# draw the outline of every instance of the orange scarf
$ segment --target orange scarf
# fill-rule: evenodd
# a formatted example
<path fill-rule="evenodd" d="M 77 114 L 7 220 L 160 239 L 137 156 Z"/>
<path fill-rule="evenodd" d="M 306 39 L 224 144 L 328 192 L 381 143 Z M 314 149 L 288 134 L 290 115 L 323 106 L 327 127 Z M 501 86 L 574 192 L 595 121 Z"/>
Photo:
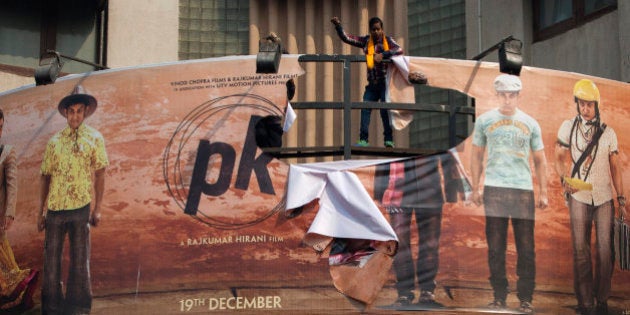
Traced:
<path fill-rule="evenodd" d="M 372 69 L 374 66 L 374 61 L 375 47 L 374 42 L 372 38 L 372 36 L 370 36 L 370 38 L 368 42 L 368 51 L 366 56 L 366 60 L 368 69 Z M 383 35 L 383 50 L 385 51 L 389 51 L 389 47 L 387 39 L 384 33 Z"/>

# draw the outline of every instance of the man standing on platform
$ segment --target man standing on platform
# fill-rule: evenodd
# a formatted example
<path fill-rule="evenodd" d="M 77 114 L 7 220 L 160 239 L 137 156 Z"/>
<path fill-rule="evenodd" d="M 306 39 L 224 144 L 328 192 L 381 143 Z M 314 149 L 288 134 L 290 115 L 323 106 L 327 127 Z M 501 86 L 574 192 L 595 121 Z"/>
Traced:
<path fill-rule="evenodd" d="M 342 41 L 348 44 L 362 49 L 366 55 L 368 84 L 363 95 L 363 101 L 382 102 L 386 102 L 386 93 L 387 89 L 386 80 L 387 72 L 389 64 L 382 61 L 389 59 L 393 56 L 404 54 L 402 48 L 395 42 L 393 38 L 386 36 L 383 30 L 383 23 L 380 18 L 374 17 L 369 20 L 370 34 L 363 36 L 359 36 L 346 34 L 338 17 L 334 17 L 330 20 L 335 26 L 338 35 Z M 368 146 L 369 129 L 371 114 L 371 109 L 367 108 L 361 110 L 361 117 L 360 138 L 357 144 L 359 146 Z M 390 121 L 390 117 L 387 109 L 380 109 L 380 114 L 382 121 L 384 132 L 384 143 L 385 147 L 394 147 L 392 127 Z"/>

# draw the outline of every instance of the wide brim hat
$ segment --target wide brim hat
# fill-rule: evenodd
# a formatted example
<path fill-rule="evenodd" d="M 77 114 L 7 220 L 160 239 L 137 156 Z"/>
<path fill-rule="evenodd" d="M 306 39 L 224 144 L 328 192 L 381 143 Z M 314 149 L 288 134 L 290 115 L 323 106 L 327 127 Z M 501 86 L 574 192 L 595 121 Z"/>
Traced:
<path fill-rule="evenodd" d="M 95 111 L 97 107 L 97 101 L 92 95 L 88 94 L 82 85 L 76 85 L 73 90 L 71 94 L 65 97 L 60 101 L 58 106 L 58 110 L 63 117 L 67 117 L 65 111 L 66 108 L 74 104 L 81 103 L 86 104 L 85 118 L 91 116 Z"/>

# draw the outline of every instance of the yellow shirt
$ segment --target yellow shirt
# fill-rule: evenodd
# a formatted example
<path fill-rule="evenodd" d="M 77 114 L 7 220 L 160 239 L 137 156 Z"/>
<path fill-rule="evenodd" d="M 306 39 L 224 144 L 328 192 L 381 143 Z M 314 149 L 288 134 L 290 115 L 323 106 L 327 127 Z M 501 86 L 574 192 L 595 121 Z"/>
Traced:
<path fill-rule="evenodd" d="M 80 208 L 86 205 L 91 201 L 92 185 L 92 172 L 104 168 L 109 164 L 102 135 L 95 129 L 82 123 L 75 132 L 68 126 L 53 136 L 48 142 L 41 167 L 41 175 L 51 175 L 48 198 L 48 210 L 72 210 Z"/>

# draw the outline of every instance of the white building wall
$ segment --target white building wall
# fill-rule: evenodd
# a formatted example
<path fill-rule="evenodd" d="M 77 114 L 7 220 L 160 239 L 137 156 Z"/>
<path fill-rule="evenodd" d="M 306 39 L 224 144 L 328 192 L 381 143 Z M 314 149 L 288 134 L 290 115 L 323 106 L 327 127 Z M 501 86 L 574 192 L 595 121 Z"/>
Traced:
<path fill-rule="evenodd" d="M 178 55 L 179 1 L 169 0 L 109 0 L 109 22 L 107 52 L 108 66 L 112 68 L 177 61 Z"/>
<path fill-rule="evenodd" d="M 35 80 L 33 76 L 25 76 L 2 72 L 0 70 L 0 92 L 11 90 L 26 85 L 35 83 Z"/>

